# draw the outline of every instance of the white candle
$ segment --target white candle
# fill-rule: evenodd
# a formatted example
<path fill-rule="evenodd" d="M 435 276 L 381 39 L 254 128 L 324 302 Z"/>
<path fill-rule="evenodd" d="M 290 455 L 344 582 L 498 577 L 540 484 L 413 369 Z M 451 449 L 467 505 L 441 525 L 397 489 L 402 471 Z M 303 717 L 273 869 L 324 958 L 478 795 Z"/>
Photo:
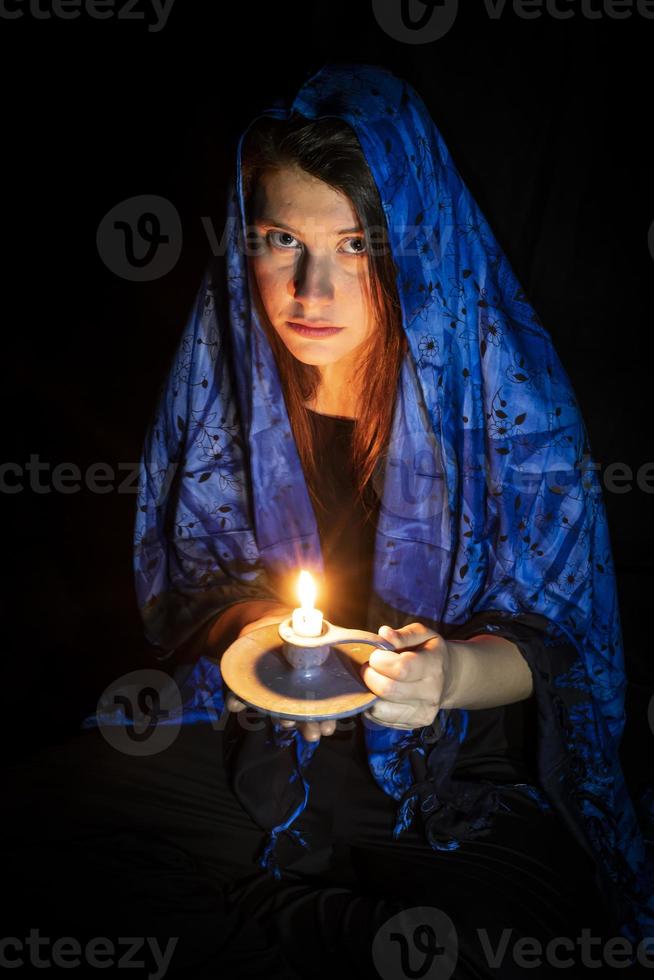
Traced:
<path fill-rule="evenodd" d="M 299 577 L 298 592 L 300 603 L 300 607 L 293 610 L 292 617 L 292 629 L 298 636 L 316 637 L 321 635 L 323 626 L 323 615 L 321 610 L 314 608 L 315 596 L 315 587 L 312 577 L 308 571 L 302 570 Z"/>

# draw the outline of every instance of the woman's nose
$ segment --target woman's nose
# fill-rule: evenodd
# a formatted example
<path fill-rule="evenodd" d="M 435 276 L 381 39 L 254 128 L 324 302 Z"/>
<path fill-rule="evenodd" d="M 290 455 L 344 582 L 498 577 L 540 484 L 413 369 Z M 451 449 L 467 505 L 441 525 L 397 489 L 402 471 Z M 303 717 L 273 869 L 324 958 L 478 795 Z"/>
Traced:
<path fill-rule="evenodd" d="M 318 298 L 329 299 L 333 298 L 334 290 L 333 276 L 329 260 L 325 258 L 322 259 L 310 256 L 305 256 L 299 261 L 292 283 L 292 295 L 297 298 Z"/>

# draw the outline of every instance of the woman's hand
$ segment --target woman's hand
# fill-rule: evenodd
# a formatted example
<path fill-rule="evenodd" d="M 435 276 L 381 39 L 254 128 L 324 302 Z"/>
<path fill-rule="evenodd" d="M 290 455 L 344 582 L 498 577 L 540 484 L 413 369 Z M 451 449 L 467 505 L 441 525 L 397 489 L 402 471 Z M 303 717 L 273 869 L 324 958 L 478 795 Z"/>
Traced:
<path fill-rule="evenodd" d="M 316 741 L 323 735 L 331 735 L 335 731 L 336 721 L 332 719 L 319 722 L 302 722 L 298 725 L 304 738 L 309 741 Z M 265 626 L 273 624 L 277 624 L 292 615 L 292 609 L 287 609 L 281 614 L 270 614 L 262 617 L 244 626 L 239 633 L 239 638 Z M 236 713 L 244 709 L 246 705 L 229 692 L 225 702 L 227 709 Z M 296 724 L 294 720 L 282 719 L 272 715 L 285 728 L 293 728 Z"/>
<path fill-rule="evenodd" d="M 410 729 L 431 725 L 452 683 L 453 656 L 447 642 L 440 634 L 416 622 L 395 631 L 387 626 L 381 626 L 377 633 L 399 650 L 408 647 L 415 648 L 398 653 L 377 648 L 372 652 L 368 664 L 362 665 L 361 674 L 365 684 L 381 699 L 364 712 L 365 717 L 389 728 Z"/>

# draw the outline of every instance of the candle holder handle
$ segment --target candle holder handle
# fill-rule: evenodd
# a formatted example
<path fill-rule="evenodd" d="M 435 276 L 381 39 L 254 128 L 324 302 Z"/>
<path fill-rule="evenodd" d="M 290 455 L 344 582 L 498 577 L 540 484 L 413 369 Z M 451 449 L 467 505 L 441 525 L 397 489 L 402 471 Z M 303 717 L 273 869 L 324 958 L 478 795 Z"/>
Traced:
<path fill-rule="evenodd" d="M 278 630 L 280 637 L 288 647 L 297 647 L 306 651 L 315 650 L 318 655 L 318 647 L 322 651 L 326 651 L 330 646 L 338 644 L 355 643 L 366 644 L 394 652 L 394 646 L 378 635 L 368 631 L 336 627 L 326 619 L 323 619 L 323 629 L 320 635 L 316 637 L 306 637 L 296 634 L 292 627 L 292 618 L 290 617 L 279 623 Z"/>
<path fill-rule="evenodd" d="M 306 676 L 320 668 L 329 655 L 332 645 L 353 643 L 365 644 L 393 651 L 394 647 L 376 634 L 361 630 L 336 627 L 327 620 L 323 618 L 323 630 L 318 637 L 304 637 L 295 633 L 292 626 L 292 617 L 280 622 L 278 628 L 279 636 L 284 641 L 283 654 L 290 666 L 294 669 L 302 670 Z"/>
<path fill-rule="evenodd" d="M 352 629 L 340 629 L 333 626 L 327 635 L 329 644 L 334 645 L 352 643 L 366 644 L 378 648 L 390 651 L 396 650 L 393 645 L 378 635 L 367 631 Z"/>

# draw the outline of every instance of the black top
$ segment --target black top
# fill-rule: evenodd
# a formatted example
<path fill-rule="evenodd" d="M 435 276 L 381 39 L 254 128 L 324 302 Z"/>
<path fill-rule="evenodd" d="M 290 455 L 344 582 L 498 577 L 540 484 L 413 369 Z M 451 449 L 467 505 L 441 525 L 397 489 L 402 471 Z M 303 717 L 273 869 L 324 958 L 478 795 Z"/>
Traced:
<path fill-rule="evenodd" d="M 368 599 L 370 593 L 376 528 L 379 500 L 371 486 L 366 492 L 366 500 L 373 508 L 369 517 L 356 497 L 350 454 L 351 442 L 356 420 L 338 416 L 324 415 L 311 411 L 320 455 L 325 461 L 319 493 L 324 509 L 315 509 L 325 567 L 326 580 L 330 583 L 330 594 L 323 602 L 325 617 L 339 626 L 361 629 L 365 628 Z M 468 732 L 460 748 L 454 772 L 467 776 L 482 776 L 498 782 L 533 782 L 536 778 L 536 763 L 534 755 L 536 740 L 535 702 L 533 697 L 528 700 L 493 708 L 468 711 Z M 335 747 L 343 740 L 367 764 L 361 719 L 356 716 L 351 727 L 341 724 L 333 735 L 322 737 L 321 743 Z"/>
<path fill-rule="evenodd" d="M 310 411 L 314 424 L 319 456 L 324 462 L 318 491 L 323 508 L 314 507 L 320 538 L 329 592 L 321 601 L 325 618 L 339 627 L 364 629 L 372 575 L 374 547 L 379 500 L 373 488 L 368 486 L 365 499 L 372 512 L 369 517 L 357 497 L 351 462 L 351 444 L 356 420 L 338 416 L 323 415 Z"/>

